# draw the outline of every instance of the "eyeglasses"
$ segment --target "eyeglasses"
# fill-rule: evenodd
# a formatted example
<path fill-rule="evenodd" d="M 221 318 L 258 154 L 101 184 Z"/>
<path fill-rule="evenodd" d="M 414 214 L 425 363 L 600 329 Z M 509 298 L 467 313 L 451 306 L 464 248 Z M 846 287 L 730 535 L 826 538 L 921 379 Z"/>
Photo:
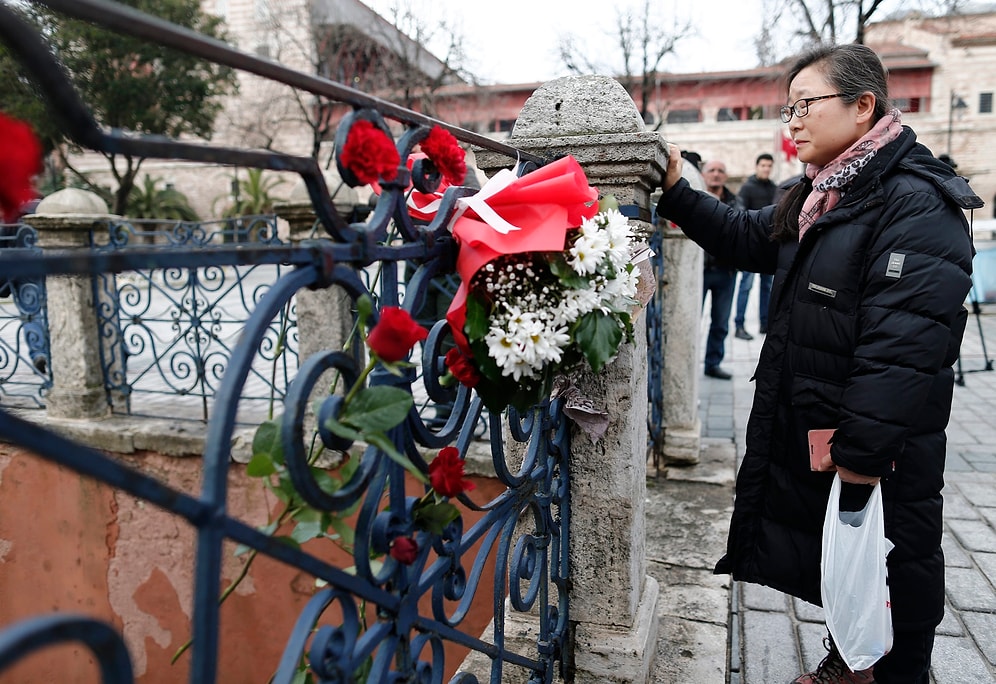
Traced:
<path fill-rule="evenodd" d="M 780 107 L 779 112 L 782 123 L 789 123 L 794 115 L 799 118 L 805 117 L 809 111 L 809 104 L 813 102 L 845 96 L 845 93 L 838 93 L 834 94 L 800 99 L 791 105 L 787 105 Z"/>

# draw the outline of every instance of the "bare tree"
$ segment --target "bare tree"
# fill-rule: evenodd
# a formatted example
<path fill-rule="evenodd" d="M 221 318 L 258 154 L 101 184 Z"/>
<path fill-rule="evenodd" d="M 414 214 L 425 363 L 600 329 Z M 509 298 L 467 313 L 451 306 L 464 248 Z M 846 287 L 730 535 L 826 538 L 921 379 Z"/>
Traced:
<path fill-rule="evenodd" d="M 638 7 L 629 6 L 617 8 L 614 40 L 618 49 L 614 65 L 608 67 L 590 59 L 585 55 L 591 51 L 579 48 L 578 39 L 571 35 L 561 37 L 558 47 L 560 59 L 571 73 L 615 73 L 630 88 L 639 110 L 645 121 L 660 120 L 659 112 L 651 112 L 651 101 L 658 87 L 660 67 L 665 57 L 675 52 L 676 47 L 680 41 L 692 35 L 691 21 L 680 20 L 672 14 L 671 28 L 665 31 L 655 28 L 666 25 L 664 19 L 652 11 L 653 4 L 648 0 L 643 0 Z"/>
<path fill-rule="evenodd" d="M 387 17 L 381 17 L 361 3 L 340 3 L 333 0 L 305 0 L 297 3 L 270 3 L 267 16 L 260 21 L 260 41 L 255 50 L 288 65 L 314 73 L 405 106 L 433 114 L 435 94 L 443 85 L 465 81 L 463 37 L 445 23 L 431 23 L 414 11 L 411 0 L 398 0 Z M 333 136 L 337 122 L 348 109 L 326 99 L 256 78 L 250 100 L 231 113 L 230 126 L 244 139 L 267 149 L 286 136 L 286 130 L 304 126 L 309 132 L 311 155 L 317 157 L 323 144 Z M 429 47 L 442 46 L 442 56 L 433 55 Z"/>
<path fill-rule="evenodd" d="M 920 0 L 914 3 L 891 0 L 775 0 L 766 4 L 765 14 L 768 19 L 758 38 L 759 52 L 761 43 L 771 31 L 770 27 L 782 25 L 788 15 L 796 20 L 796 28 L 791 33 L 795 39 L 796 46 L 788 46 L 790 51 L 799 44 L 833 44 L 851 42 L 864 43 L 866 29 L 873 19 L 881 17 L 891 10 L 893 15 L 914 12 L 938 16 L 961 13 L 968 4 L 967 0 Z M 785 30 L 778 32 L 785 36 Z"/>

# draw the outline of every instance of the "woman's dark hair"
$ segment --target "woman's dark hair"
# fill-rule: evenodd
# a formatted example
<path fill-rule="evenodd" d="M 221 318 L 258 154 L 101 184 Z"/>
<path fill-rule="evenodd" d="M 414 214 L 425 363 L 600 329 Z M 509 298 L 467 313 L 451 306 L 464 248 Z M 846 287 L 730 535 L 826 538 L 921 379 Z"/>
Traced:
<path fill-rule="evenodd" d="M 785 78 L 786 90 L 803 69 L 815 65 L 821 70 L 834 91 L 845 94 L 840 98 L 846 103 L 854 103 L 863 93 L 870 93 L 876 97 L 874 120 L 879 121 L 891 108 L 888 93 L 888 72 L 876 53 L 865 45 L 857 44 L 840 45 L 820 45 L 812 48 L 800 56 L 787 73 Z M 798 218 L 803 204 L 812 187 L 811 182 L 805 179 L 786 191 L 776 209 L 772 240 L 783 241 L 798 239 Z"/>

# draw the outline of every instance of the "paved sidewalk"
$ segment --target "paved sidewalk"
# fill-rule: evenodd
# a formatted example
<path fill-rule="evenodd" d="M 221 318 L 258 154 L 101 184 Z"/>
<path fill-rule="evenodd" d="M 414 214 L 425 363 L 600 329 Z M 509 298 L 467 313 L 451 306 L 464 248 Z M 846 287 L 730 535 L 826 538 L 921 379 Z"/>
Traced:
<path fill-rule="evenodd" d="M 751 377 L 763 339 L 758 333 L 755 286 L 746 326 L 756 339 L 745 341 L 729 336 L 724 367 L 735 375 L 732 382 L 700 377 L 700 413 L 703 429 L 702 463 L 690 468 L 672 468 L 648 480 L 648 556 L 650 571 L 662 585 L 660 640 L 653 681 L 663 684 L 782 684 L 815 667 L 825 654 L 821 640 L 826 633 L 821 609 L 762 586 L 730 582 L 729 576 L 712 576 L 711 569 L 724 550 L 732 502 L 735 465 L 743 453 L 746 422 L 754 392 Z M 996 349 L 996 305 L 986 305 L 979 316 L 971 315 L 962 348 L 962 384 L 956 385 L 949 428 L 945 494 L 946 613 L 936 633 L 931 680 L 934 684 L 996 683 L 996 427 L 996 371 L 987 371 L 983 344 L 991 363 Z"/>

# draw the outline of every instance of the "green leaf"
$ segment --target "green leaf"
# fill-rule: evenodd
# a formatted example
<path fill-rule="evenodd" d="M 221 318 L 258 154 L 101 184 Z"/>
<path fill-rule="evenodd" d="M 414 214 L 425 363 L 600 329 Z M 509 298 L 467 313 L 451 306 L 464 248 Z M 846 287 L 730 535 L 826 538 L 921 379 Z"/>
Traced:
<path fill-rule="evenodd" d="M 368 294 L 364 294 L 356 300 L 357 314 L 357 319 L 361 327 L 360 332 L 362 335 L 366 324 L 373 312 L 374 307 L 372 298 Z"/>
<path fill-rule="evenodd" d="M 341 518 L 332 515 L 331 522 L 331 526 L 339 536 L 341 542 L 345 545 L 352 547 L 355 542 L 355 530 Z"/>
<path fill-rule="evenodd" d="M 317 510 L 308 506 L 306 506 L 299 509 L 291 516 L 293 520 L 299 523 L 309 523 L 320 522 L 322 518 L 322 511 Z"/>
<path fill-rule="evenodd" d="M 623 337 L 623 333 L 614 318 L 599 311 L 594 311 L 586 314 L 580 319 L 574 334 L 575 340 L 582 350 L 590 366 L 595 373 L 599 372 L 608 360 L 614 356 Z"/>
<path fill-rule="evenodd" d="M 470 295 L 466 301 L 466 319 L 464 327 L 468 340 L 473 341 L 482 340 L 487 333 L 489 328 L 489 317 L 487 308 L 483 302 L 477 297 Z"/>
<path fill-rule="evenodd" d="M 341 421 L 358 429 L 364 433 L 386 431 L 399 425 L 407 416 L 414 403 L 411 394 L 400 388 L 383 385 L 364 388 L 354 398 L 340 417 Z"/>
<path fill-rule="evenodd" d="M 333 477 L 330 473 L 323 469 L 312 466 L 311 471 L 312 475 L 320 489 L 327 494 L 334 494 L 341 486 L 338 480 Z"/>
<path fill-rule="evenodd" d="M 563 254 L 556 254 L 551 258 L 550 263 L 551 272 L 555 275 L 564 287 L 572 289 L 583 289 L 589 287 L 589 280 L 571 268 Z"/>
<path fill-rule="evenodd" d="M 293 529 L 291 533 L 291 538 L 300 545 L 312 539 L 322 536 L 324 533 L 324 529 L 321 524 L 320 520 L 305 522 L 299 522 Z"/>
<path fill-rule="evenodd" d="M 276 467 L 269 452 L 263 451 L 254 453 L 246 468 L 246 474 L 251 477 L 266 477 L 277 472 Z"/>
<path fill-rule="evenodd" d="M 354 441 L 363 440 L 364 436 L 361 432 L 350 427 L 331 417 L 325 421 L 325 427 L 338 436 Z"/>
<path fill-rule="evenodd" d="M 366 441 L 383 451 L 387 456 L 406 469 L 414 477 L 422 483 L 428 483 L 428 478 L 404 455 L 397 451 L 394 445 L 387 437 L 384 433 L 368 433 L 366 436 Z"/>
<path fill-rule="evenodd" d="M 252 445 L 253 457 L 246 472 L 251 476 L 260 477 L 271 474 L 275 471 L 269 469 L 274 464 L 284 464 L 281 440 L 281 432 L 282 418 L 278 416 L 260 424 L 254 434 Z M 254 466 L 262 471 L 257 475 L 253 471 Z M 256 460 L 256 466 L 251 464 Z"/>
<path fill-rule="evenodd" d="M 441 535 L 448 524 L 460 516 L 459 510 L 452 504 L 447 502 L 429 503 L 424 504 L 420 501 L 414 510 L 414 521 L 417 527 L 435 535 Z"/>
<path fill-rule="evenodd" d="M 291 684 L 307 684 L 309 671 L 305 668 L 297 671 L 291 681 Z"/>
<path fill-rule="evenodd" d="M 599 213 L 607 211 L 611 209 L 619 210 L 619 204 L 617 198 L 612 194 L 608 194 L 600 198 L 598 203 Z"/>

